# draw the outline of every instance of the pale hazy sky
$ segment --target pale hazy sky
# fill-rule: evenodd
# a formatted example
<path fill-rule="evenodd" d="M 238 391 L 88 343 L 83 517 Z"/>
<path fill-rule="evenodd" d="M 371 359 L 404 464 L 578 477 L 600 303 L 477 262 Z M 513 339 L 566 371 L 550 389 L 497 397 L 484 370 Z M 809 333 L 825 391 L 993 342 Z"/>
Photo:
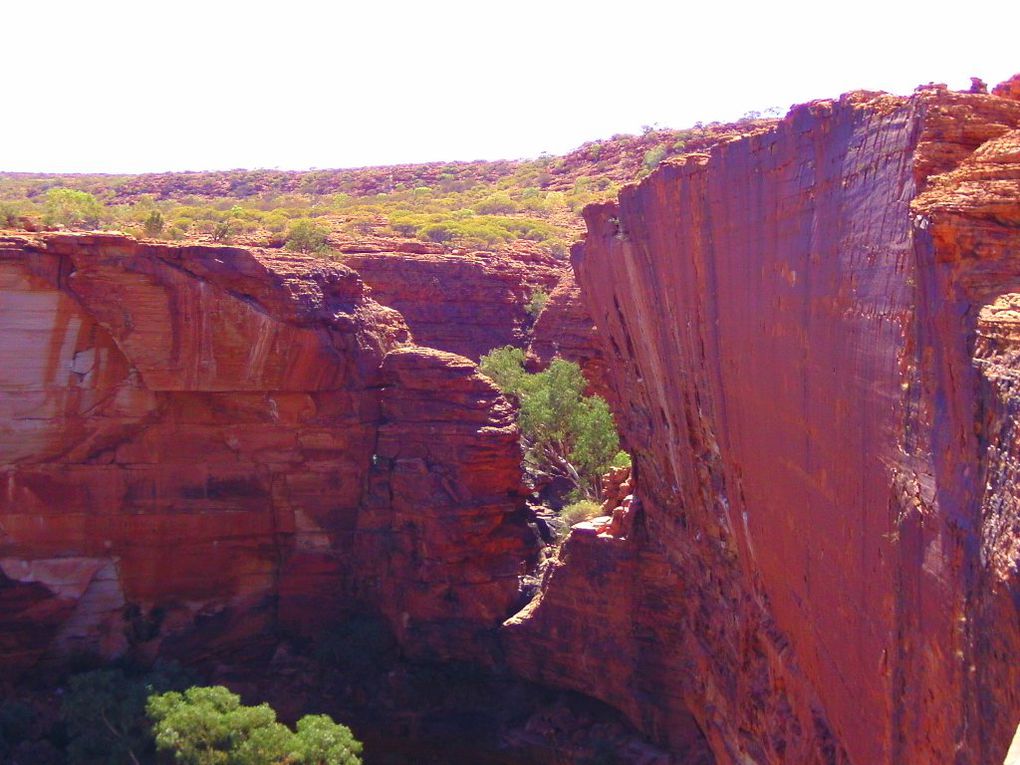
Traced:
<path fill-rule="evenodd" d="M 921 82 L 937 81 L 962 89 L 974 74 L 993 84 L 1020 71 L 1020 0 L 952 3 L 859 0 L 855 2 L 608 2 L 563 0 L 348 2 L 195 0 L 3 0 L 0 52 L 0 170 L 67 172 L 129 172 L 247 167 L 344 167 L 439 160 L 516 158 L 564 152 L 588 140 L 639 130 L 645 123 L 684 128 L 697 121 L 732 120 L 749 111 L 836 95 L 859 87 L 905 93 Z"/>

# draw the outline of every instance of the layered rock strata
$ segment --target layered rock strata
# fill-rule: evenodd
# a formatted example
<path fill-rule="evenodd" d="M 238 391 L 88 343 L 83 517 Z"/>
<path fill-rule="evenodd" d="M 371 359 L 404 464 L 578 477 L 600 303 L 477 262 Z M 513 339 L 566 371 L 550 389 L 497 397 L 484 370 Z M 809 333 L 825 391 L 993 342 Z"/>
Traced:
<path fill-rule="evenodd" d="M 504 630 L 511 663 L 526 676 L 588 692 L 626 712 L 638 727 L 679 751 L 689 736 L 692 712 L 720 763 L 984 764 L 1002 762 L 1020 715 L 1019 514 L 1017 507 L 1017 320 L 1020 310 L 1020 102 L 929 87 L 908 98 L 863 92 L 797 107 L 778 125 L 663 167 L 612 203 L 587 209 L 588 237 L 573 255 L 580 286 L 606 346 L 619 422 L 632 455 L 640 510 L 627 539 L 576 532 L 565 544 L 537 599 Z"/>
<path fill-rule="evenodd" d="M 607 399 L 612 395 L 607 380 L 607 371 L 602 345 L 590 313 L 582 299 L 577 283 L 572 274 L 567 274 L 560 279 L 534 324 L 528 354 L 539 368 L 545 368 L 554 358 L 559 357 L 578 364 L 589 383 L 588 393 L 600 395 Z"/>
<path fill-rule="evenodd" d="M 290 631 L 309 635 L 358 608 L 370 607 L 391 617 L 399 635 L 478 658 L 480 641 L 515 607 L 520 571 L 535 545 L 525 526 L 514 428 L 505 402 L 467 359 L 411 347 L 403 318 L 368 298 L 359 276 L 348 268 L 305 257 L 233 248 L 144 244 L 115 234 L 0 238 L 0 466 L 0 664 L 9 675 L 39 662 L 88 651 L 102 656 L 176 654 L 195 660 L 255 646 Z M 435 606 L 444 598 L 468 600 L 455 620 Z"/>
<path fill-rule="evenodd" d="M 523 253 L 452 253 L 439 246 L 408 243 L 391 251 L 379 246 L 365 252 L 353 245 L 341 256 L 344 263 L 356 269 L 372 290 L 372 297 L 401 311 L 418 342 L 477 360 L 492 349 L 510 345 L 527 349 L 530 366 L 542 370 L 556 357 L 578 363 L 590 385 L 588 393 L 611 396 L 602 345 L 572 272 L 547 255 Z M 531 296 L 541 289 L 549 297 L 538 316 L 530 316 L 526 308 Z"/>
<path fill-rule="evenodd" d="M 533 566 L 536 540 L 521 502 L 527 490 L 522 484 L 521 455 L 515 416 L 509 404 L 472 361 L 460 356 L 427 348 L 408 347 L 392 351 L 382 362 L 381 420 L 364 509 L 358 520 L 360 576 L 379 583 L 369 597 L 388 616 L 408 654 L 430 658 L 487 661 L 495 654 L 494 633 L 481 635 L 479 625 L 499 626 L 514 602 L 518 580 Z"/>
<path fill-rule="evenodd" d="M 492 349 L 508 345 L 523 347 L 528 344 L 528 330 L 532 321 L 525 309 L 530 296 L 538 289 L 550 292 L 564 275 L 564 265 L 548 256 L 511 256 L 485 252 L 411 252 L 345 252 L 342 261 L 356 270 L 371 288 L 373 298 L 402 312 L 418 343 L 478 360 Z"/>

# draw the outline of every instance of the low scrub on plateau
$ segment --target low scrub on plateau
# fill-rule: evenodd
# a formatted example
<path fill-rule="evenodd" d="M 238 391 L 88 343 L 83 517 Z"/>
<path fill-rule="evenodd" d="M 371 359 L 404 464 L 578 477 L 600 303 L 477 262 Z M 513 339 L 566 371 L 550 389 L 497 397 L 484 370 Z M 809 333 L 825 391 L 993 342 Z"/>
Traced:
<path fill-rule="evenodd" d="M 524 367 L 525 356 L 523 350 L 508 345 L 483 356 L 480 362 L 481 371 L 494 380 L 497 386 L 518 405 L 518 418 L 527 469 L 538 479 L 565 478 L 573 487 L 572 493 L 576 498 L 593 500 L 599 496 L 600 476 L 612 466 L 629 463 L 629 456 L 620 450 L 619 437 L 607 403 L 600 396 L 585 396 L 586 383 L 578 364 L 555 358 L 547 369 L 538 373 L 528 373 Z"/>

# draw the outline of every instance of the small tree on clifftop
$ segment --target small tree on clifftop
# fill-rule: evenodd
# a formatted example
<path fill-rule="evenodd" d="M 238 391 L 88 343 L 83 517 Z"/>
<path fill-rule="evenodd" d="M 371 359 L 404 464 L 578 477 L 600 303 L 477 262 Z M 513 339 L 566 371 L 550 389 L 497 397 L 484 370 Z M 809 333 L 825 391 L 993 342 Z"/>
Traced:
<path fill-rule="evenodd" d="M 287 249 L 307 254 L 321 253 L 327 251 L 329 247 L 327 242 L 328 230 L 311 220 L 307 219 L 300 219 L 289 228 L 285 245 Z"/>
<path fill-rule="evenodd" d="M 46 192 L 46 208 L 45 219 L 48 224 L 74 228 L 94 229 L 98 227 L 103 210 L 102 204 L 90 193 L 66 188 L 53 188 Z"/>

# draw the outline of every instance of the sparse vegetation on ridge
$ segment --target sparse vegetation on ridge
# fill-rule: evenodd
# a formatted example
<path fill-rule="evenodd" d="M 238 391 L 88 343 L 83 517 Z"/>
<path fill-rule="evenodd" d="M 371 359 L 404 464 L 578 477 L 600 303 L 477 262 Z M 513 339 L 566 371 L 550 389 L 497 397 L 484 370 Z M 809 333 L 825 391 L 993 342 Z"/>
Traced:
<path fill-rule="evenodd" d="M 768 125 L 763 119 L 739 126 L 709 125 L 683 131 L 650 129 L 640 136 L 619 136 L 583 145 L 565 156 L 519 161 L 435 163 L 358 169 L 292 172 L 265 170 L 129 175 L 57 175 L 0 173 L 0 228 L 39 230 L 48 228 L 121 230 L 135 235 L 172 240 L 206 241 L 277 247 L 286 245 L 299 251 L 326 254 L 325 236 L 333 240 L 402 237 L 454 247 L 495 250 L 523 246 L 561 257 L 584 229 L 579 212 L 588 204 L 615 196 L 622 184 L 640 178 L 664 160 L 681 152 L 702 149 L 742 128 Z"/>

